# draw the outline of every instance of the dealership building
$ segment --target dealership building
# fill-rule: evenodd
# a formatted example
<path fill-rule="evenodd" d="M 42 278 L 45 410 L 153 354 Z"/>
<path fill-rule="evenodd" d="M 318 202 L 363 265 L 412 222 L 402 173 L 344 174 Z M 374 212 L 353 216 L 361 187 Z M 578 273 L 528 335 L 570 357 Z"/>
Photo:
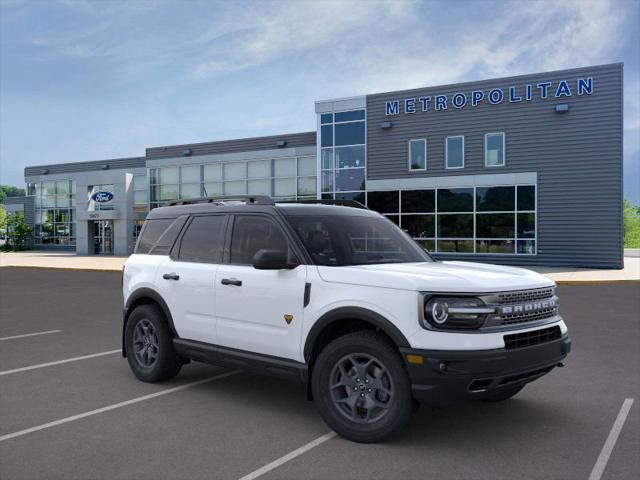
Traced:
<path fill-rule="evenodd" d="M 315 103 L 317 131 L 263 137 L 147 148 L 145 156 L 26 167 L 27 197 L 9 199 L 8 210 L 22 211 L 34 230 L 34 248 L 75 250 L 79 254 L 130 255 L 148 210 L 181 199 L 230 195 L 269 195 L 276 199 L 354 199 L 381 213 L 402 228 L 439 259 L 481 261 L 505 264 L 623 268 L 623 224 L 622 220 L 623 64 L 611 64 L 582 68 L 321 101 Z"/>

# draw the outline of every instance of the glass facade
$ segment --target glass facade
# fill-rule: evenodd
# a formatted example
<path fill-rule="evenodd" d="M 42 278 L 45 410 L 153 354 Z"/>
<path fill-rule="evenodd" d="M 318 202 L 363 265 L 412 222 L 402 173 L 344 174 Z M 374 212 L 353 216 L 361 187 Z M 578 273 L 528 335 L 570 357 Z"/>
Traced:
<path fill-rule="evenodd" d="M 189 165 L 177 167 L 162 167 L 150 169 L 149 202 L 151 209 L 175 200 L 228 195 L 267 195 L 281 200 L 288 199 L 315 198 L 317 188 L 316 157 L 312 155 L 271 159 L 263 159 L 199 165 Z"/>
<path fill-rule="evenodd" d="M 321 189 L 322 198 L 333 199 L 353 199 L 365 204 L 366 164 L 366 145 L 365 110 L 360 110 L 320 114 Z"/>
<path fill-rule="evenodd" d="M 66 245 L 71 246 L 75 245 L 75 202 L 76 186 L 73 180 L 58 180 L 30 184 L 27 192 L 35 197 L 34 244 L 38 246 L 47 245 Z"/>
<path fill-rule="evenodd" d="M 536 185 L 447 188 L 416 190 L 367 191 L 367 206 L 384 215 L 403 229 L 427 250 L 440 253 L 511 254 L 536 255 Z"/>

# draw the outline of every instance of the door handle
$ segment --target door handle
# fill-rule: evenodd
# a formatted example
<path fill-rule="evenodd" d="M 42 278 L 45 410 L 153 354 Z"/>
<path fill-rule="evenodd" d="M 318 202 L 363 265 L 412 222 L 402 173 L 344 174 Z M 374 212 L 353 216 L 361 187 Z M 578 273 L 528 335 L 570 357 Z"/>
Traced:
<path fill-rule="evenodd" d="M 242 282 L 241 280 L 225 278 L 221 280 L 221 284 L 225 285 L 238 286 L 242 286 Z"/>
<path fill-rule="evenodd" d="M 171 273 L 167 273 L 163 274 L 163 279 L 168 280 L 174 280 L 176 281 L 180 279 L 179 275 L 173 272 Z"/>

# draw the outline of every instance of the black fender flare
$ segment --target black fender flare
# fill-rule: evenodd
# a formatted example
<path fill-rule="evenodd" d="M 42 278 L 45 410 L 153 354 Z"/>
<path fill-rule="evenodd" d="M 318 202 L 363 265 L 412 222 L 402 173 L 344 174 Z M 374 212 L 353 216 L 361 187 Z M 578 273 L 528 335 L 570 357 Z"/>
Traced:
<path fill-rule="evenodd" d="M 360 320 L 370 324 L 379 329 L 390 337 L 395 344 L 401 348 L 409 348 L 410 344 L 402 332 L 393 323 L 383 316 L 378 313 L 368 309 L 360 307 L 339 307 L 324 314 L 316 321 L 306 338 L 303 353 L 305 362 L 309 362 L 316 341 L 324 329 L 333 323 L 343 320 Z"/>
<path fill-rule="evenodd" d="M 156 291 L 150 288 L 143 287 L 136 290 L 129 296 L 125 305 L 123 315 L 122 342 L 122 353 L 123 357 L 126 357 L 125 343 L 125 333 L 129 316 L 137 302 L 142 299 L 148 299 L 157 304 L 162 310 L 167 321 L 171 333 L 174 338 L 179 338 L 179 337 L 175 328 L 172 316 L 168 306 L 160 294 Z"/>

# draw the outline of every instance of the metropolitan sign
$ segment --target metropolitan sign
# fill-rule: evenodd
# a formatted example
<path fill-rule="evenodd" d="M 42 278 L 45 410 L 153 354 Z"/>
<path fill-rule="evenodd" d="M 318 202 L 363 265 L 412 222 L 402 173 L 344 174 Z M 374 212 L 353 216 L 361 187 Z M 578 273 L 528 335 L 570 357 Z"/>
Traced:
<path fill-rule="evenodd" d="M 563 79 L 556 83 L 550 81 L 533 84 L 528 84 L 522 87 L 510 86 L 506 88 L 494 88 L 486 90 L 473 90 L 469 92 L 458 92 L 451 95 L 443 95 L 412 97 L 403 99 L 385 100 L 385 115 L 413 114 L 419 111 L 426 112 L 432 107 L 432 111 L 446 110 L 450 107 L 461 109 L 468 105 L 475 107 L 483 103 L 495 105 L 508 101 L 510 103 L 527 102 L 537 99 L 545 99 L 551 96 L 557 98 L 570 97 L 574 95 L 591 95 L 593 91 L 593 77 L 578 78 L 575 83 Z"/>

